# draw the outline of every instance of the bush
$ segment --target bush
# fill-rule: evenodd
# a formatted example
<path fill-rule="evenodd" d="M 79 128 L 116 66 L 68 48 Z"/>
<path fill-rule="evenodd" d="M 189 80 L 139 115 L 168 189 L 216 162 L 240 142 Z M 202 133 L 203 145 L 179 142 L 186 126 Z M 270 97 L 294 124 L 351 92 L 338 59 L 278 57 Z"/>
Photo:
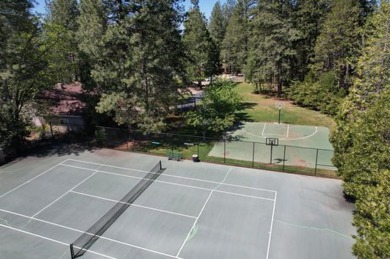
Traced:
<path fill-rule="evenodd" d="M 292 100 L 297 104 L 311 109 L 320 111 L 324 113 L 332 116 L 336 115 L 339 106 L 342 101 L 346 95 L 347 91 L 338 87 L 336 80 L 336 75 L 332 72 L 329 72 L 322 74 L 318 80 L 314 80 L 314 77 L 310 73 L 303 82 L 297 82 L 293 84 L 288 93 L 288 97 Z"/>

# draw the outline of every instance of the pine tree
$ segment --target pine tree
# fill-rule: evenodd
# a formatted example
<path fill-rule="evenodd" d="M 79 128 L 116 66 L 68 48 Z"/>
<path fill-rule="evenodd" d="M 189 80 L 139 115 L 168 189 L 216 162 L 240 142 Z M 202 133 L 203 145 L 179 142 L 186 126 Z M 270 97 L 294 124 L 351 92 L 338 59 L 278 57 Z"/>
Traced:
<path fill-rule="evenodd" d="M 199 6 L 195 5 L 189 10 L 184 25 L 183 43 L 185 48 L 187 60 L 187 73 L 191 81 L 197 81 L 200 88 L 202 87 L 201 82 L 205 77 L 211 77 L 219 72 L 219 58 L 217 48 L 211 37 L 206 25 L 206 21 L 204 16 L 200 11 Z"/>
<path fill-rule="evenodd" d="M 365 27 L 365 44 L 358 62 L 356 70 L 357 76 L 348 96 L 342 106 L 337 119 L 337 131 L 330 137 L 335 150 L 334 163 L 337 167 L 340 175 L 344 181 L 344 190 L 346 194 L 356 199 L 356 208 L 354 218 L 354 224 L 357 230 L 356 243 L 353 248 L 354 254 L 359 258 L 388 258 L 390 254 L 390 237 L 389 233 L 390 207 L 390 196 L 385 186 L 389 183 L 390 157 L 390 108 L 389 104 L 390 90 L 390 3 L 386 1 L 381 4 L 380 9 L 369 18 Z"/>
<path fill-rule="evenodd" d="M 78 9 L 76 0 L 53 0 L 47 4 L 49 12 L 44 25 L 44 32 L 47 42 L 54 45 L 50 48 L 50 52 L 48 58 L 49 63 L 57 77 L 57 82 L 69 82 L 75 80 L 79 77 L 79 57 L 76 34 L 77 30 L 77 23 Z"/>
<path fill-rule="evenodd" d="M 348 97 L 341 108 L 337 121 L 338 123 L 338 128 L 332 139 L 336 151 L 336 155 L 334 159 L 335 164 L 340 168 L 339 172 L 346 180 L 354 176 L 342 170 L 345 159 L 343 154 L 348 154 L 351 147 L 354 129 L 350 127 L 368 107 L 374 104 L 384 89 L 388 88 L 390 84 L 390 76 L 389 72 L 390 64 L 390 50 L 388 46 L 390 45 L 390 17 L 384 12 L 389 10 L 389 4 L 382 4 L 380 11 L 371 19 L 367 23 L 365 32 L 366 44 L 359 59 L 357 67 L 357 77 Z"/>
<path fill-rule="evenodd" d="M 252 28 L 250 40 L 249 55 L 246 71 L 247 79 L 256 84 L 266 83 L 277 86 L 277 95 L 281 97 L 283 84 L 291 80 L 291 61 L 296 54 L 292 44 L 297 37 L 297 31 L 292 27 L 291 18 L 291 6 L 289 2 L 261 1 L 257 8 L 255 15 L 252 21 Z"/>
<path fill-rule="evenodd" d="M 228 22 L 230 19 L 234 9 L 237 3 L 237 1 L 235 0 L 227 0 L 222 6 L 222 10 L 224 18 L 225 23 L 225 27 L 226 27 Z"/>
<path fill-rule="evenodd" d="M 317 39 L 314 51 L 315 51 L 314 64 L 312 67 L 318 77 L 322 73 L 332 71 L 335 73 L 338 87 L 348 89 L 352 82 L 353 66 L 355 64 L 359 51 L 359 24 L 360 10 L 358 4 L 355 0 L 332 0 L 330 3 L 331 10 L 327 15 L 322 27 L 321 32 Z"/>
<path fill-rule="evenodd" d="M 91 74 L 102 94 L 96 110 L 102 113 L 113 114 L 117 124 L 134 125 L 146 131 L 155 131 L 164 128 L 164 118 L 177 97 L 178 80 L 183 77 L 182 64 L 182 55 L 183 51 L 179 29 L 181 18 L 179 0 L 166 1 L 157 3 L 151 0 L 145 1 L 134 1 L 130 3 L 126 1 L 106 2 L 102 5 L 99 1 L 85 0 L 81 2 L 81 12 L 79 22 L 81 31 L 77 34 L 81 36 L 80 47 L 87 55 L 93 66 Z"/>
<path fill-rule="evenodd" d="M 47 70 L 46 55 L 48 50 L 42 40 L 39 28 L 40 28 L 39 19 L 30 13 L 30 9 L 32 5 L 31 1 L 26 0 L 16 1 L 6 0 L 0 2 L 0 20 L 2 24 L 0 31 L 1 44 L 0 53 L 0 145 L 7 149 L 9 148 L 18 152 L 22 150 L 22 145 L 27 132 L 26 128 L 29 123 L 29 107 L 34 102 L 36 95 L 40 93 L 47 85 L 50 85 L 50 71 Z"/>
<path fill-rule="evenodd" d="M 80 77 L 84 89 L 92 90 L 96 92 L 95 85 L 96 81 L 92 76 L 91 72 L 93 65 L 103 58 L 103 37 L 107 29 L 107 19 L 103 4 L 101 0 L 81 0 L 79 4 L 79 15 L 77 20 L 78 28 L 76 35 L 78 42 L 78 46 L 80 57 Z"/>
<path fill-rule="evenodd" d="M 226 28 L 226 22 L 223 15 L 223 11 L 219 1 L 217 1 L 213 8 L 211 15 L 209 24 L 208 28 L 211 36 L 213 40 L 216 45 L 218 53 L 219 58 L 220 57 L 221 47 L 225 34 Z"/>
<path fill-rule="evenodd" d="M 320 33 L 320 29 L 323 22 L 328 11 L 329 0 L 299 0 L 296 4 L 292 16 L 295 29 L 298 31 L 298 39 L 294 43 L 294 48 L 297 52 L 296 59 L 294 63 L 294 74 L 296 79 L 302 81 L 309 71 L 309 66 L 314 58 L 314 49 L 317 38 Z"/>
<path fill-rule="evenodd" d="M 238 0 L 237 4 L 233 7 L 232 13 L 228 21 L 224 41 L 223 39 L 221 54 L 222 52 L 222 58 L 226 68 L 230 73 L 236 73 L 243 70 L 244 67 L 247 62 L 248 45 L 250 29 L 249 26 L 249 21 L 256 3 L 256 0 Z"/>

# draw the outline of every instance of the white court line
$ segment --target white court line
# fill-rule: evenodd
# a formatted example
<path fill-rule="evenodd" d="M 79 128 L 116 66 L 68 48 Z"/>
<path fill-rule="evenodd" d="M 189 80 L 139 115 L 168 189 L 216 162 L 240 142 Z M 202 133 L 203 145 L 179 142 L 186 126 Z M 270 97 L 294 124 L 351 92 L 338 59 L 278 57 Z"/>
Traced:
<path fill-rule="evenodd" d="M 287 124 L 287 128 L 286 139 L 290 138 L 289 137 L 289 130 L 290 126 L 291 125 Z"/>
<path fill-rule="evenodd" d="M 19 216 L 25 218 L 40 222 L 55 226 L 80 233 L 85 233 L 87 232 L 81 230 L 51 222 L 44 220 L 36 218 L 33 218 L 29 216 L 14 212 L 6 210 L 0 209 L 0 211 L 11 214 Z M 96 237 L 98 237 L 101 239 L 106 240 L 117 243 L 127 246 L 135 248 L 149 252 L 162 255 L 168 257 L 172 258 L 181 259 L 180 257 L 175 256 L 156 251 L 139 246 L 127 243 L 117 240 L 114 239 L 96 235 Z"/>
<path fill-rule="evenodd" d="M 289 128 L 289 124 L 287 124 L 288 126 L 288 133 L 286 138 L 279 138 L 279 140 L 284 140 L 293 141 L 300 140 L 312 137 L 317 134 L 318 130 L 318 128 L 316 125 L 315 130 L 312 134 L 303 137 L 295 138 L 288 138 L 290 129 Z M 267 137 L 263 135 L 264 133 L 264 128 L 262 135 L 257 135 L 246 131 L 242 129 L 240 130 L 242 131 L 249 135 L 260 138 L 265 138 Z M 282 136 L 282 134 L 279 134 L 267 133 L 267 135 L 278 136 Z"/>
<path fill-rule="evenodd" d="M 202 208 L 193 224 L 184 241 L 182 245 L 176 255 L 178 257 L 185 245 L 187 241 L 188 241 L 191 234 L 205 208 L 207 204 L 213 193 L 220 185 L 219 185 L 215 187 L 211 191 Z M 221 184 L 225 181 L 228 175 L 232 169 L 231 167 L 230 167 L 224 178 L 220 183 Z"/>
<path fill-rule="evenodd" d="M 239 196 L 250 198 L 273 201 L 275 199 L 266 198 L 258 196 L 249 195 L 232 192 L 217 190 L 213 190 L 216 192 L 222 193 Z M 155 179 L 154 182 L 156 182 L 168 184 L 178 186 L 185 187 L 207 191 L 210 191 L 214 189 L 199 187 L 190 185 L 175 183 Z M 98 173 L 101 173 L 111 175 L 135 179 L 139 179 L 140 180 L 144 178 L 140 177 L 125 175 L 117 173 L 113 173 L 99 170 Z M 75 167 L 79 169 L 82 169 L 94 171 L 94 169 Z M 66 166 L 70 167 L 74 167 L 76 166 L 71 166 L 67 165 Z M 220 185 L 224 185 L 226 184 L 220 183 Z M 271 191 L 275 193 L 277 192 L 275 191 Z M 219 182 L 215 182 L 213 183 L 217 183 Z"/>
<path fill-rule="evenodd" d="M 103 164 L 92 162 L 85 161 L 81 160 L 72 159 L 68 159 L 66 160 L 73 161 L 83 163 L 91 164 L 96 165 L 110 167 L 114 168 L 127 170 L 130 171 L 134 171 L 138 172 L 149 173 L 148 171 L 144 170 L 130 168 L 115 166 L 111 165 Z"/>
<path fill-rule="evenodd" d="M 267 133 L 267 136 L 262 136 L 255 134 L 249 132 L 243 129 L 240 130 L 243 131 L 245 133 L 254 137 L 261 138 L 263 139 L 268 137 L 269 136 L 284 136 L 284 134 L 271 133 Z M 284 139 L 286 138 L 282 138 L 280 139 Z"/>
<path fill-rule="evenodd" d="M 46 237 L 36 234 L 19 229 L 8 226 L 1 224 L 0 225 L 0 226 L 16 231 L 29 235 L 36 237 L 53 242 L 64 245 L 68 247 L 69 247 L 69 244 L 65 243 L 61 241 Z M 88 250 L 88 252 L 101 256 L 107 258 L 111 259 L 115 259 L 115 257 L 111 257 L 91 250 Z"/>
<path fill-rule="evenodd" d="M 269 257 L 270 248 L 272 235 L 273 226 L 275 211 L 277 195 L 277 194 L 276 192 L 275 199 L 273 207 L 272 218 L 270 227 L 268 243 L 266 259 L 270 258 Z"/>
<path fill-rule="evenodd" d="M 50 168 L 38 175 L 21 184 L 16 187 L 5 193 L 0 196 L 0 199 L 6 195 L 18 189 L 28 183 L 29 183 L 37 178 L 53 169 L 59 165 L 61 165 L 62 161 L 61 163 L 59 163 Z M 64 162 L 68 161 L 66 160 L 64 161 L 62 162 Z"/>
<path fill-rule="evenodd" d="M 213 181 L 201 179 L 194 178 L 190 177 L 178 176 L 170 174 L 168 174 L 164 172 L 163 176 L 167 176 L 181 179 L 192 180 L 202 182 L 210 183 L 215 184 L 219 184 L 220 182 Z M 276 191 L 268 189 L 259 188 L 251 187 L 240 185 L 225 183 L 221 184 L 224 185 L 242 188 L 255 190 L 259 191 L 263 191 L 276 193 Z M 63 166 L 72 167 L 74 168 L 88 170 L 96 170 L 77 166 L 62 164 L 59 165 Z M 99 172 L 106 173 L 112 173 L 107 171 L 102 170 L 99 170 Z M 138 170 L 139 172 L 150 173 L 147 171 L 143 171 Z M 126 170 L 132 171 L 132 169 L 127 168 L 128 169 Z M 107 167 L 111 167 L 112 166 L 104 165 Z M 113 167 L 116 168 L 120 168 L 118 167 Z M 83 162 L 81 161 L 79 160 L 79 162 Z M 94 163 L 98 165 L 100 164 Z M 126 169 L 126 168 L 122 168 L 122 169 Z M 119 174 L 122 175 L 124 174 Z"/>
<path fill-rule="evenodd" d="M 71 189 L 66 192 L 62 195 L 49 204 L 39 211 L 32 216 L 32 218 L 33 218 L 49 207 L 62 198 L 70 192 L 72 191 L 86 181 L 92 177 L 98 172 L 96 170 L 95 172 L 86 178 L 82 181 L 80 182 Z"/>
<path fill-rule="evenodd" d="M 121 202 L 121 201 L 110 199 L 99 196 L 92 195 L 75 191 L 70 191 L 73 193 L 85 196 L 103 200 L 112 202 L 126 204 L 130 205 L 134 207 L 138 207 L 150 210 L 152 210 L 169 214 L 185 217 L 194 219 L 197 217 L 184 214 L 174 212 L 160 209 L 150 207 L 139 205 L 132 203 Z"/>
<path fill-rule="evenodd" d="M 261 200 L 274 201 L 274 199 L 266 198 L 258 196 L 248 195 L 236 193 L 224 191 L 218 190 L 214 190 L 214 192 L 222 193 L 231 195 L 240 196 L 248 198 L 260 199 Z"/>
<path fill-rule="evenodd" d="M 266 124 L 265 122 L 263 128 L 262 133 L 262 137 L 265 137 L 264 134 L 266 126 Z"/>
<path fill-rule="evenodd" d="M 316 134 L 317 134 L 318 130 L 318 128 L 316 125 L 314 133 L 311 134 L 303 137 L 298 138 L 284 139 L 279 139 L 282 140 L 292 140 L 290 141 L 300 140 L 312 137 L 313 136 Z"/>

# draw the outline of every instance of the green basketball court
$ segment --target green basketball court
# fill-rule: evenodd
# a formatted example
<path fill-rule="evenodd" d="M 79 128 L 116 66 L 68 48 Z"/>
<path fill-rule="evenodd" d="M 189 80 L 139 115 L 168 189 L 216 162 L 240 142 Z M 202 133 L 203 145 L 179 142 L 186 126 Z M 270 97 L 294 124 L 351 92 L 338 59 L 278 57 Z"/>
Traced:
<path fill-rule="evenodd" d="M 246 122 L 233 131 L 229 132 L 226 139 L 215 144 L 209 155 L 216 157 L 224 157 L 230 159 L 258 162 L 261 163 L 283 164 L 291 166 L 319 168 L 335 170 L 330 159 L 333 157 L 333 148 L 329 141 L 329 129 L 324 127 L 308 126 L 284 124 L 272 123 L 258 123 Z M 274 139 L 274 145 L 267 145 L 267 140 Z"/>

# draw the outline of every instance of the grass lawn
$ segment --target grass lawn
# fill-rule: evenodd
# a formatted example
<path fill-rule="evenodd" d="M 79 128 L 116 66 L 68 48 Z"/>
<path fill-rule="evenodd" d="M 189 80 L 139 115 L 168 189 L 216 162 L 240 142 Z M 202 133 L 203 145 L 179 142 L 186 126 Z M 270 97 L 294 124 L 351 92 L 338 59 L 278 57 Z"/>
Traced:
<path fill-rule="evenodd" d="M 275 107 L 275 103 L 279 100 L 262 95 L 253 93 L 254 86 L 247 83 L 241 83 L 236 87 L 236 91 L 240 94 L 243 99 L 245 110 L 242 111 L 246 120 L 256 122 L 278 122 L 278 111 Z M 281 114 L 281 122 L 289 124 L 304 125 L 323 126 L 327 127 L 332 131 L 336 125 L 333 119 L 328 116 L 316 111 L 314 111 L 297 106 L 288 101 L 285 101 L 285 108 L 282 109 Z"/>

